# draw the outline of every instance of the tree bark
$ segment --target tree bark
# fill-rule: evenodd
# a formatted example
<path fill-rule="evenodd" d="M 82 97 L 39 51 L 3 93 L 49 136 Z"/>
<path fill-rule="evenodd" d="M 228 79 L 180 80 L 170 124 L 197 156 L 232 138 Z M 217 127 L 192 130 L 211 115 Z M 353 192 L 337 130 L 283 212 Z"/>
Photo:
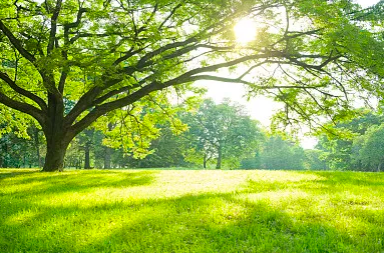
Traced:
<path fill-rule="evenodd" d="M 36 156 L 38 164 L 39 169 L 40 168 L 42 167 L 42 163 L 40 154 L 40 150 L 39 145 L 40 147 L 39 136 L 39 131 L 36 127 L 34 130 L 34 142 L 36 150 Z"/>
<path fill-rule="evenodd" d="M 84 149 L 84 169 L 91 169 L 90 162 L 90 143 L 88 142 L 86 142 Z"/>
<path fill-rule="evenodd" d="M 43 169 L 46 172 L 63 171 L 64 159 L 66 151 L 70 141 L 66 140 L 66 138 L 63 138 L 59 133 L 58 136 L 46 136 L 47 140 L 47 152 Z"/>
<path fill-rule="evenodd" d="M 48 93 L 48 114 L 45 123 L 41 125 L 43 129 L 44 134 L 46 138 L 47 150 L 43 171 L 48 172 L 59 171 L 63 171 L 64 163 L 64 158 L 69 144 L 72 139 L 75 135 L 64 125 L 64 105 L 63 100 L 61 96 L 55 93 Z M 54 82 L 51 80 L 48 80 L 48 82 L 45 86 L 50 86 L 54 87 Z M 51 81 L 53 83 L 48 83 Z"/>

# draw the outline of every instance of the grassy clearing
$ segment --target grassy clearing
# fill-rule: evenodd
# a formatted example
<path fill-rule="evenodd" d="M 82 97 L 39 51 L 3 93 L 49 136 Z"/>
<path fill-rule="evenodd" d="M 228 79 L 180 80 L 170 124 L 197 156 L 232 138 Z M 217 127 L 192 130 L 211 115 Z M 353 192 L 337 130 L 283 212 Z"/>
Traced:
<path fill-rule="evenodd" d="M 30 170 L 0 170 L 0 252 L 175 252 L 354 252 L 384 252 L 384 174 L 368 173 L 258 171 L 146 171 L 142 170 L 128 171 L 72 171 L 48 174 Z"/>

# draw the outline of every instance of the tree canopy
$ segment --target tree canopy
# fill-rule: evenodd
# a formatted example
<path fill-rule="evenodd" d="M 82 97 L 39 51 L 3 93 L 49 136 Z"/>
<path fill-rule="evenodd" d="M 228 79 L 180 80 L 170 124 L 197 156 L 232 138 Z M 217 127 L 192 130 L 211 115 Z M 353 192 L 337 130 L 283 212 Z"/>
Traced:
<path fill-rule="evenodd" d="M 372 95 L 382 95 L 380 83 L 383 72 L 383 40 L 371 26 L 378 24 L 378 19 L 362 17 L 360 6 L 344 0 L 327 1 L 317 0 L 296 1 L 262 0 L 217 0 L 209 1 L 187 0 L 178 1 L 160 0 L 94 0 L 90 1 L 74 0 L 47 0 L 43 1 L 19 0 L 3 0 L 0 4 L 0 102 L 3 106 L 2 111 L 11 115 L 19 115 L 15 110 L 35 119 L 43 130 L 47 143 L 47 153 L 43 171 L 53 171 L 62 169 L 66 149 L 75 136 L 96 121 L 104 118 L 113 119 L 115 114 L 134 118 L 130 121 L 123 121 L 127 129 L 149 129 L 139 127 L 143 109 L 154 108 L 161 112 L 169 102 L 169 94 L 183 94 L 194 89 L 192 83 L 199 80 L 210 80 L 246 84 L 251 94 L 265 93 L 286 104 L 285 110 L 275 117 L 285 124 L 314 119 L 317 115 L 326 115 L 333 119 L 346 116 L 349 102 L 357 96 Z M 246 17 L 257 21 L 257 34 L 253 41 L 246 44 L 237 43 L 233 30 L 235 24 Z M 131 148 L 143 143 L 140 138 L 129 135 Z M 239 75 L 228 77 L 221 74 L 225 70 L 233 71 L 237 66 Z M 160 118 L 152 116 L 147 122 L 147 126 Z M 148 135 L 157 136 L 153 131 L 147 131 Z"/>

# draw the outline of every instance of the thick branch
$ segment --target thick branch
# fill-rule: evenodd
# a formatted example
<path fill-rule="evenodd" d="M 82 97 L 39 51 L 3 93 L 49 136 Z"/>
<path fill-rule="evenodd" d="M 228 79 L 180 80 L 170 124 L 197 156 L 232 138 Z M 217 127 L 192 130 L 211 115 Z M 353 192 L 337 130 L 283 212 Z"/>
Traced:
<path fill-rule="evenodd" d="M 68 66 L 64 66 L 62 71 L 61 74 L 58 87 L 59 92 L 62 94 L 64 93 L 64 89 L 66 80 L 70 69 Z M 67 58 L 66 55 L 65 58 Z"/>
<path fill-rule="evenodd" d="M 158 28 L 158 30 L 162 30 L 163 26 L 169 21 L 179 8 L 183 6 L 182 5 L 181 3 L 177 5 L 172 9 L 172 11 L 170 13 L 164 20 L 160 25 Z"/>
<path fill-rule="evenodd" d="M 140 60 L 137 65 L 139 68 L 145 65 L 146 62 L 152 58 L 168 50 L 173 49 L 179 47 L 185 46 L 192 43 L 198 42 L 199 41 L 195 38 L 193 37 L 181 42 L 179 42 L 171 43 L 159 48 L 158 49 L 148 53 L 140 59 Z"/>
<path fill-rule="evenodd" d="M 140 87 L 140 84 L 136 84 L 138 85 L 128 86 L 126 86 L 119 89 L 113 90 L 98 98 L 94 101 L 93 105 L 98 105 L 102 103 L 108 99 L 114 96 L 119 94 L 133 89 L 136 88 Z"/>
<path fill-rule="evenodd" d="M 16 110 L 27 114 L 33 117 L 43 126 L 45 122 L 45 117 L 42 111 L 33 106 L 29 104 L 13 100 L 4 94 L 0 92 L 0 103 L 1 103 L 11 108 Z"/>
<path fill-rule="evenodd" d="M 75 22 L 66 24 L 64 25 L 65 29 L 69 30 L 69 29 L 78 27 L 80 24 L 82 17 L 83 14 L 89 10 L 86 8 L 79 8 L 79 10 L 77 14 L 77 17 Z"/>
<path fill-rule="evenodd" d="M 304 85 L 298 86 L 298 85 L 270 86 L 254 85 L 256 84 L 241 79 L 237 79 L 221 77 L 208 75 L 199 75 L 191 77 L 190 77 L 187 82 L 192 82 L 200 80 L 208 80 L 221 82 L 236 83 L 248 85 L 253 85 L 251 86 L 262 90 L 281 89 L 316 89 L 325 87 L 321 85 L 317 86 L 308 86 Z"/>
<path fill-rule="evenodd" d="M 6 27 L 4 23 L 0 20 L 0 29 L 7 37 L 13 46 L 17 49 L 19 53 L 29 61 L 33 63 L 35 63 L 36 59 L 33 55 L 28 52 L 22 45 L 21 41 L 16 38 L 10 30 Z"/>
<path fill-rule="evenodd" d="M 152 92 L 158 90 L 162 89 L 163 86 L 160 83 L 154 82 L 124 98 L 95 107 L 91 112 L 78 122 L 72 126 L 70 131 L 75 135 L 79 133 L 87 127 L 97 119 L 104 114 L 114 110 L 131 104 L 137 101 Z"/>
<path fill-rule="evenodd" d="M 8 75 L 5 73 L 0 72 L 0 79 L 1 79 L 7 83 L 12 89 L 21 95 L 22 95 L 30 99 L 38 104 L 43 111 L 47 110 L 47 106 L 44 100 L 32 93 L 18 86 L 14 81 L 10 79 Z"/>
<path fill-rule="evenodd" d="M 56 33 L 57 29 L 57 20 L 61 9 L 62 1 L 63 0 L 57 0 L 55 9 L 51 18 L 51 26 L 49 40 L 47 47 L 47 55 L 49 55 L 52 51 L 54 49 Z"/>

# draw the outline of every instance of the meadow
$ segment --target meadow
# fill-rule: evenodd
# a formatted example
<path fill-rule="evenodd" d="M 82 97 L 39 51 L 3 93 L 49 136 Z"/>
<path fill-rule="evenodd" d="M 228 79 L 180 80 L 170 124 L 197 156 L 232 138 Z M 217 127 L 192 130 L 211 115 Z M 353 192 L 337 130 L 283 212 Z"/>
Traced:
<path fill-rule="evenodd" d="M 271 171 L 167 170 L 109 170 L 69 171 L 58 173 L 42 173 L 37 170 L 0 169 L 0 252 L 188 252 L 352 252 L 384 252 L 384 173 Z"/>

